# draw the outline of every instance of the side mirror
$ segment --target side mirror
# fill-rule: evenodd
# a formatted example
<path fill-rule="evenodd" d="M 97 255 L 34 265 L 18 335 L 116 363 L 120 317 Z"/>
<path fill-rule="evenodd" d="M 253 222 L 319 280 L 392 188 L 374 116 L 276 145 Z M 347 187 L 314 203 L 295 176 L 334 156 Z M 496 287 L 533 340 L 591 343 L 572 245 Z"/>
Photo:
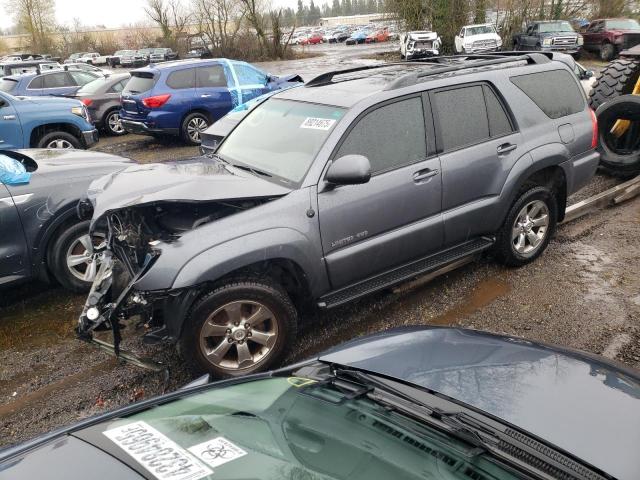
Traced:
<path fill-rule="evenodd" d="M 333 161 L 328 170 L 324 180 L 335 185 L 350 185 L 367 183 L 370 179 L 371 175 L 371 168 L 370 163 L 367 157 L 360 155 L 346 155 Z"/>
<path fill-rule="evenodd" d="M 594 72 L 591 70 L 586 70 L 583 75 L 585 79 L 590 78 L 594 76 Z"/>

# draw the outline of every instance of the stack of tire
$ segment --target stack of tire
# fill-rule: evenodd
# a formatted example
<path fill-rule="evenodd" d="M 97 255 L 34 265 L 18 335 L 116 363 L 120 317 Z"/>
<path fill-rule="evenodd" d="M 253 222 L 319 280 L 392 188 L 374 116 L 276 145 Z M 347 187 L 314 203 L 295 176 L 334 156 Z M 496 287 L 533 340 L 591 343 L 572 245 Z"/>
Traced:
<path fill-rule="evenodd" d="M 598 148 L 601 155 L 601 165 L 605 170 L 614 175 L 624 177 L 628 177 L 640 174 L 640 86 L 636 87 L 640 77 L 640 45 L 629 50 L 622 52 L 619 58 L 609 63 L 599 75 L 590 95 L 589 101 L 591 108 L 595 110 L 597 115 L 599 131 L 599 144 Z M 618 135 L 611 131 L 619 120 L 627 120 L 625 129 L 618 129 Z M 620 136 L 620 130 L 624 131 Z"/>

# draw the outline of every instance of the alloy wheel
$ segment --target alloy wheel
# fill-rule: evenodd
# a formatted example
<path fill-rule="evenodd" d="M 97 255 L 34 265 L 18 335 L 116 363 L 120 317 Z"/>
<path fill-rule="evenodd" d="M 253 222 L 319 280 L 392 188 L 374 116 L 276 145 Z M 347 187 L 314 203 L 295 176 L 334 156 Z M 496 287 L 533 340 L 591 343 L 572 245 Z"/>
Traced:
<path fill-rule="evenodd" d="M 538 200 L 534 200 L 523 207 L 518 214 L 515 220 L 512 230 L 512 246 L 517 253 L 524 255 L 530 255 L 536 252 L 544 242 L 547 234 L 550 221 L 549 218 L 549 210 L 546 204 L 542 201 Z"/>
<path fill-rule="evenodd" d="M 227 303 L 216 310 L 207 318 L 201 328 L 199 338 L 200 346 L 203 356 L 216 367 L 228 370 L 241 370 L 250 368 L 266 359 L 275 346 L 278 333 L 278 328 L 275 316 L 269 308 L 260 302 L 249 300 L 240 300 Z"/>
<path fill-rule="evenodd" d="M 62 139 L 55 139 L 51 141 L 46 145 L 46 148 L 53 149 L 74 149 L 74 146 L 68 140 Z"/>
<path fill-rule="evenodd" d="M 208 123 L 204 118 L 200 117 L 195 117 L 189 121 L 187 125 L 187 133 L 192 141 L 196 142 L 200 142 L 200 137 L 201 133 L 205 131 L 208 127 Z"/>
<path fill-rule="evenodd" d="M 120 134 L 124 132 L 124 128 L 122 125 L 119 113 L 115 112 L 110 114 L 107 120 L 108 127 L 111 132 L 115 134 Z"/>
<path fill-rule="evenodd" d="M 82 281 L 90 283 L 94 280 L 102 259 L 101 254 L 95 252 L 101 250 L 104 245 L 105 240 L 104 236 L 97 235 L 92 239 L 87 233 L 73 241 L 66 252 L 66 264 L 71 274 L 76 278 Z"/>

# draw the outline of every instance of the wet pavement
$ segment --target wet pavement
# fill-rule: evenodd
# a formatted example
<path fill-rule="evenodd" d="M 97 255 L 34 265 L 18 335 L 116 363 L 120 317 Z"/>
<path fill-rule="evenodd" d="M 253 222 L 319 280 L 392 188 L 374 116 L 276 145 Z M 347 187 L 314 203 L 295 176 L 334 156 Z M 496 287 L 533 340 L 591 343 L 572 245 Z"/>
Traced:
<path fill-rule="evenodd" d="M 640 232 L 640 197 L 620 206 L 600 211 L 560 227 L 546 253 L 534 263 L 521 269 L 510 269 L 496 265 L 488 255 L 436 278 L 423 278 L 330 311 L 309 312 L 303 316 L 304 326 L 287 359 L 289 363 L 313 355 L 326 348 L 355 337 L 397 326 L 428 324 L 460 326 L 493 331 L 587 350 L 640 368 L 640 247 L 637 242 Z M 30 284 L 0 292 L 0 447 L 15 443 L 77 420 L 179 387 L 193 378 L 172 348 L 140 346 L 135 331 L 128 330 L 123 346 L 165 364 L 170 378 L 123 363 L 74 338 L 73 329 L 85 297 L 40 284 Z M 197 154 L 196 148 L 145 137 L 127 136 L 102 140 L 96 149 L 126 155 L 143 162 L 189 157 Z M 343 45 L 326 47 L 328 56 L 288 62 L 271 62 L 263 67 L 274 73 L 297 72 L 308 78 L 329 68 L 348 67 L 361 62 L 357 55 L 386 47 L 378 45 L 351 50 Z M 583 192 L 570 199 L 572 203 L 616 184 L 615 179 L 599 174 Z"/>

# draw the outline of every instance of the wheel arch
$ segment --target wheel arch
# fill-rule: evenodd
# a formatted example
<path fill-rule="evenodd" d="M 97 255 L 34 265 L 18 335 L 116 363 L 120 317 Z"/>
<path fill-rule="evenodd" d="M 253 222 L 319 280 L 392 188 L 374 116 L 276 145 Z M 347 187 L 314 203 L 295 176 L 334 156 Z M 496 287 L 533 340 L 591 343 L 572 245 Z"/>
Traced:
<path fill-rule="evenodd" d="M 71 134 L 81 142 L 82 142 L 82 133 L 79 127 L 71 123 L 60 122 L 56 123 L 52 123 L 42 124 L 33 128 L 30 135 L 29 145 L 32 149 L 35 147 L 40 138 L 49 133 L 58 131 L 62 131 Z"/>

